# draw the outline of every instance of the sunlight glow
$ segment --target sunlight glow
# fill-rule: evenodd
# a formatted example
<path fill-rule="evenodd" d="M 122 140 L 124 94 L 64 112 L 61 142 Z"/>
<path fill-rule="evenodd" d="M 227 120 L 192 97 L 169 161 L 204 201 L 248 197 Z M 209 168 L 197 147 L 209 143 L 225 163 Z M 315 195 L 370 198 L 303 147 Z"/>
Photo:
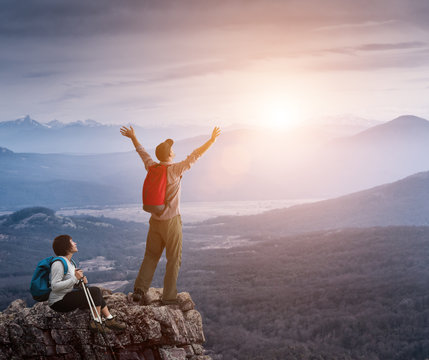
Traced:
<path fill-rule="evenodd" d="M 263 115 L 269 127 L 278 128 L 289 128 L 294 126 L 297 122 L 294 112 L 290 105 L 284 102 L 277 100 L 271 100 L 262 105 Z"/>
<path fill-rule="evenodd" d="M 254 101 L 251 107 L 252 116 L 259 126 L 262 126 L 268 128 L 282 130 L 287 130 L 301 125 L 302 120 L 301 118 L 300 109 L 297 102 L 292 100 L 292 98 L 282 94 L 269 94 L 267 93 L 254 100 Z"/>

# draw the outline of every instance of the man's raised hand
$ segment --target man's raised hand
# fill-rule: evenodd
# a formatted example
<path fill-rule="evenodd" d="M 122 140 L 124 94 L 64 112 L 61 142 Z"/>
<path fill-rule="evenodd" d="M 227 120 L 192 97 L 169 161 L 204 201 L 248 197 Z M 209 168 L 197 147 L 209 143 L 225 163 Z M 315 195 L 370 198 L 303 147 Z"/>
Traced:
<path fill-rule="evenodd" d="M 128 128 L 125 126 L 123 126 L 120 130 L 121 134 L 126 137 L 131 138 L 135 137 L 135 133 L 133 128 L 131 125 L 130 128 Z"/>
<path fill-rule="evenodd" d="M 211 136 L 211 140 L 214 142 L 216 139 L 221 133 L 221 132 L 220 128 L 216 126 L 213 131 Z"/>

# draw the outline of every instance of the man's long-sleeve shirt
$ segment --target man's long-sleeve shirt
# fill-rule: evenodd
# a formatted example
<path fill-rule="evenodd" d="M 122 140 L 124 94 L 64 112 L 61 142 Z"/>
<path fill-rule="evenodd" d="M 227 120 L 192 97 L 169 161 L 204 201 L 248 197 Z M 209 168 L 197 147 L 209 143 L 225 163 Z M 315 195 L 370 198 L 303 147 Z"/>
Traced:
<path fill-rule="evenodd" d="M 168 220 L 180 214 L 181 179 L 183 172 L 190 169 L 191 167 L 205 151 L 209 148 L 212 143 L 209 141 L 201 147 L 195 150 L 184 160 L 178 163 L 164 162 L 160 162 L 161 165 L 168 165 L 167 172 L 167 176 L 166 199 L 168 199 L 168 206 L 161 216 L 152 214 L 152 218 L 159 220 Z M 157 164 L 141 145 L 136 147 L 136 150 L 140 156 L 144 163 L 146 170 L 151 166 Z"/>

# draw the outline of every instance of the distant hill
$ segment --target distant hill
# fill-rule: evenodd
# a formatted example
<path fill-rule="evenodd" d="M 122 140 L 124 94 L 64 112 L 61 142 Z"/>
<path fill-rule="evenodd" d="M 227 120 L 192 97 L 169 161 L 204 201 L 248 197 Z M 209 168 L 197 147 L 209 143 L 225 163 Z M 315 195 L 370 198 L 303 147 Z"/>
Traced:
<path fill-rule="evenodd" d="M 97 256 L 103 256 L 113 259 L 126 258 L 125 244 L 135 245 L 136 237 L 139 243 L 143 241 L 140 233 L 147 230 L 147 225 L 140 223 L 131 223 L 103 217 L 81 216 L 61 216 L 56 214 L 54 210 L 45 207 L 38 206 L 22 209 L 8 215 L 0 215 L 0 239 L 2 246 L 0 253 L 0 278 L 8 274 L 23 272 L 28 275 L 34 270 L 30 267 L 21 265 L 30 260 L 35 266 L 38 257 L 52 253 L 52 242 L 55 236 L 66 233 L 70 234 L 78 242 L 80 251 L 78 258 L 82 260 Z M 27 255 L 18 259 L 20 252 Z M 121 248 L 122 252 L 117 253 Z M 102 247 L 100 241 L 104 244 Z"/>
<path fill-rule="evenodd" d="M 206 231 L 234 233 L 244 235 L 261 233 L 282 234 L 292 234 L 320 230 L 362 227 L 401 225 L 414 226 L 429 226 L 429 172 L 422 172 L 399 181 L 337 198 L 308 204 L 294 206 L 289 208 L 269 211 L 259 215 L 232 217 L 222 217 L 206 221 Z"/>
<path fill-rule="evenodd" d="M 291 185 L 308 194 L 317 193 L 318 197 L 329 197 L 341 195 L 398 180 L 407 176 L 429 170 L 429 121 L 415 116 L 405 115 L 380 125 L 375 126 L 353 136 L 339 138 L 300 158 L 300 172 L 299 181 Z"/>
<path fill-rule="evenodd" d="M 78 252 L 74 257 L 76 261 L 87 261 L 101 256 L 111 262 L 114 269 L 101 271 L 91 270 L 90 275 L 93 282 L 122 280 L 134 278 L 144 252 L 143 243 L 147 229 L 147 224 L 127 222 L 103 217 L 96 218 L 89 216 L 59 216 L 51 209 L 39 206 L 37 207 L 25 208 L 8 215 L 0 216 L 0 311 L 18 294 L 31 302 L 28 290 L 29 282 L 36 265 L 40 260 L 53 254 L 52 247 L 52 241 L 59 234 L 70 234 L 78 245 Z M 134 271 L 129 276 L 129 270 Z"/>
<path fill-rule="evenodd" d="M 402 141 L 415 140 L 420 138 L 427 139 L 429 136 L 429 121 L 419 117 L 411 115 L 403 115 L 392 120 L 392 121 L 372 127 L 352 137 L 353 141 L 393 141 L 391 140 Z"/>
<path fill-rule="evenodd" d="M 2 147 L 0 147 L 0 154 L 3 155 L 12 154 L 14 153 L 10 150 L 6 148 Z"/>

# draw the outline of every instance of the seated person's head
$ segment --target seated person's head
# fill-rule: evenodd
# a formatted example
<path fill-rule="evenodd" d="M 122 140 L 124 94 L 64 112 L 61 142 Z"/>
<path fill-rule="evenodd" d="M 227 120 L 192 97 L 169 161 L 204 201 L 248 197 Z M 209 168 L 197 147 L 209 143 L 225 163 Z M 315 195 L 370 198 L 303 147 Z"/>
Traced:
<path fill-rule="evenodd" d="M 70 252 L 71 254 L 73 246 L 72 243 L 72 237 L 68 235 L 59 235 L 54 239 L 52 247 L 53 247 L 54 253 L 58 256 L 67 256 Z"/>

